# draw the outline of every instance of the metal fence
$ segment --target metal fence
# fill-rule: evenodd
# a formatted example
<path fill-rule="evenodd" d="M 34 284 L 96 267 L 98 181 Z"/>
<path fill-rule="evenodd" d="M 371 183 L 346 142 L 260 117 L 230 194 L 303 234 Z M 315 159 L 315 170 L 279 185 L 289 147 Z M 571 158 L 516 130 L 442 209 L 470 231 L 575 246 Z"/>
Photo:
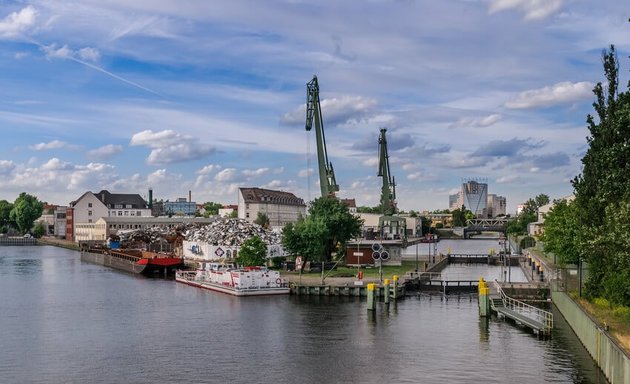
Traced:
<path fill-rule="evenodd" d="M 575 265 L 571 265 L 556 269 L 555 274 L 552 278 L 552 289 L 556 291 L 567 292 L 574 292 L 581 296 L 588 278 L 589 268 L 586 263 L 582 263 L 579 267 Z"/>

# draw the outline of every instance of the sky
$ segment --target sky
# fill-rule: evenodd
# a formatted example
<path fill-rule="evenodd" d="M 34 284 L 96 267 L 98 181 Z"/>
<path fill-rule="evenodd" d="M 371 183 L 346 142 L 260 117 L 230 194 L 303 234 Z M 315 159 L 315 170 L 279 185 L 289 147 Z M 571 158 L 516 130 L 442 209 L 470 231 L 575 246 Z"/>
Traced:
<path fill-rule="evenodd" d="M 614 43 L 619 56 L 622 90 L 626 90 L 630 65 L 630 12 L 626 1 L 600 0 L 409 0 L 285 1 L 79 0 L 0 1 L 0 198 L 13 202 L 23 191 L 51 204 L 67 205 L 87 191 L 147 194 L 150 187 L 156 199 L 173 200 L 191 194 L 193 201 L 237 204 L 239 187 L 258 187 L 291 192 L 308 202 L 319 196 L 315 133 L 305 131 L 306 84 L 317 74 L 329 162 L 333 164 L 341 198 L 354 198 L 359 206 L 377 206 L 383 181 L 378 176 L 378 134 L 386 127 L 390 168 L 395 181 L 399 209 L 422 211 L 448 208 L 448 198 L 466 179 L 488 182 L 488 192 L 506 197 L 508 214 L 527 199 L 542 193 L 556 199 L 573 193 L 570 181 L 581 172 L 581 159 L 588 147 L 586 117 L 593 112 L 593 87 L 604 80 L 601 52 Z"/>

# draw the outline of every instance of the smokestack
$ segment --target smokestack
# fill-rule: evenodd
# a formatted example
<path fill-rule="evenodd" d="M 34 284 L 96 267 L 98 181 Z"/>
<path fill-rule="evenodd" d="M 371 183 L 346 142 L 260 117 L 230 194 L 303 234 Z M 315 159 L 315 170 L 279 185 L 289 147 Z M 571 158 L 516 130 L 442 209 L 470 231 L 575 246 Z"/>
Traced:
<path fill-rule="evenodd" d="M 189 191 L 188 202 L 192 202 L 191 191 L 190 189 Z"/>
<path fill-rule="evenodd" d="M 149 209 L 153 209 L 152 208 L 153 192 L 151 187 L 150 189 L 149 187 L 148 194 L 148 205 Z"/>

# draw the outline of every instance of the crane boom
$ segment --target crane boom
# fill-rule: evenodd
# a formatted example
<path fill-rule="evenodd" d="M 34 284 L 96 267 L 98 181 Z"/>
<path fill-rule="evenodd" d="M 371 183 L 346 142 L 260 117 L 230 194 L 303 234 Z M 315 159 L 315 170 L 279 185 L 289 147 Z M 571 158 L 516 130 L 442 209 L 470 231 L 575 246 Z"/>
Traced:
<path fill-rule="evenodd" d="M 382 177 L 381 206 L 383 215 L 389 216 L 393 215 L 397 212 L 396 203 L 395 180 L 391 175 L 389 163 L 389 157 L 387 147 L 386 133 L 387 129 L 385 128 L 380 128 L 379 145 L 379 165 L 378 176 Z"/>
<path fill-rule="evenodd" d="M 312 80 L 307 83 L 306 127 L 306 131 L 311 131 L 314 121 L 315 125 L 316 140 L 318 161 L 320 188 L 322 196 L 335 196 L 335 192 L 339 192 L 339 187 L 336 182 L 334 171 L 332 164 L 328 161 L 321 109 L 319 95 L 318 77 L 314 75 Z"/>

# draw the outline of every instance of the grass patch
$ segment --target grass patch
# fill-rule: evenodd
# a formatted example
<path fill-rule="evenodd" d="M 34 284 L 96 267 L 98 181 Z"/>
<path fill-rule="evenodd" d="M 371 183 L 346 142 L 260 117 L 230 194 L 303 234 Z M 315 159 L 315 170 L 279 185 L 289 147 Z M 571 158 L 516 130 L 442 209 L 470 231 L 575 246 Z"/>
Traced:
<path fill-rule="evenodd" d="M 392 266 L 384 265 L 382 269 L 383 271 L 383 278 L 391 279 L 393 275 L 402 276 L 408 271 L 412 271 L 415 270 L 416 265 L 415 261 L 404 260 L 400 266 Z M 326 271 L 325 274 L 328 277 L 356 277 L 358 269 L 355 267 L 338 266 L 334 271 Z M 379 278 L 379 268 L 377 267 L 362 267 L 360 269 L 363 273 L 363 278 Z M 322 272 L 309 272 L 307 273 L 303 273 L 304 276 L 320 276 Z M 420 262 L 419 267 L 424 271 L 424 263 Z M 299 273 L 295 271 L 286 273 L 295 274 Z"/>
<path fill-rule="evenodd" d="M 603 326 L 607 326 L 609 332 L 626 352 L 630 354 L 630 308 L 621 306 L 613 306 L 605 299 L 599 298 L 589 301 L 583 298 L 576 298 L 580 305 L 594 318 Z"/>

